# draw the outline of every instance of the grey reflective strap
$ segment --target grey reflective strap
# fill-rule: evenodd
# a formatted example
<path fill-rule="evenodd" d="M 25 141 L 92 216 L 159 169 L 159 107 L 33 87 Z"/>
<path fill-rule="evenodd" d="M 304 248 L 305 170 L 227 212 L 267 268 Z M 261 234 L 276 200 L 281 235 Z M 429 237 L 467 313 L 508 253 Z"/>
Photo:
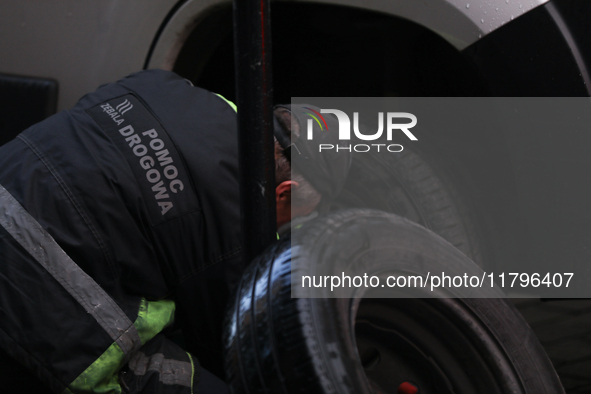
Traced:
<path fill-rule="evenodd" d="M 68 256 L 51 236 L 20 204 L 4 187 L 0 184 L 0 223 L 6 230 L 42 267 L 46 269 L 83 308 L 96 319 L 99 324 L 119 346 L 127 358 L 141 347 L 141 341 L 137 330 L 131 321 L 108 294 Z"/>
<path fill-rule="evenodd" d="M 191 387 L 192 379 L 192 372 L 193 368 L 191 363 L 187 362 L 170 359 L 166 359 L 162 353 L 157 353 L 149 357 L 139 350 L 131 359 L 128 364 L 131 371 L 136 375 L 141 376 L 145 375 L 149 371 L 154 371 L 159 373 L 159 381 L 166 385 L 179 385 L 187 387 Z"/>

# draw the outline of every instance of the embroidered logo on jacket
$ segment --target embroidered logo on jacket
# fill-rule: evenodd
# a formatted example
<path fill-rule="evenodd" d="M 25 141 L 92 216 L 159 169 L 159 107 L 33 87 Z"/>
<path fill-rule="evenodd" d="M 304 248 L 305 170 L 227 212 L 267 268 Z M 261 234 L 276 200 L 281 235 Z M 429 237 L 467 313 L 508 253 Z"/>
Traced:
<path fill-rule="evenodd" d="M 141 102 L 133 94 L 115 98 L 92 108 L 86 111 L 108 135 L 113 140 L 128 162 L 137 180 L 147 205 L 153 224 L 158 224 L 198 208 L 195 194 L 190 185 L 186 169 L 176 148 L 167 133 L 159 122 Z"/>

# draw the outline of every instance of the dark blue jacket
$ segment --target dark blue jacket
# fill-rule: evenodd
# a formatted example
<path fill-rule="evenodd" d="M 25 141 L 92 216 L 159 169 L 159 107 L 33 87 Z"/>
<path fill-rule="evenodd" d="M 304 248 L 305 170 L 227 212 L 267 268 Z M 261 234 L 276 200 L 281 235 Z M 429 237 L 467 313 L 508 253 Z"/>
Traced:
<path fill-rule="evenodd" d="M 115 83 L 105 85 L 85 96 L 70 110 L 61 112 L 21 133 L 16 139 L 0 148 L 0 309 L 0 347 L 32 369 L 56 392 L 61 392 L 83 377 L 105 367 L 105 360 L 121 350 L 120 363 L 128 363 L 160 331 L 171 324 L 175 305 L 177 323 L 183 330 L 188 349 L 204 362 L 220 359 L 221 327 L 227 296 L 241 274 L 240 253 L 236 118 L 235 110 L 221 97 L 195 87 L 171 72 L 151 70 L 134 74 Z M 134 323 L 131 329 L 121 322 Z"/>

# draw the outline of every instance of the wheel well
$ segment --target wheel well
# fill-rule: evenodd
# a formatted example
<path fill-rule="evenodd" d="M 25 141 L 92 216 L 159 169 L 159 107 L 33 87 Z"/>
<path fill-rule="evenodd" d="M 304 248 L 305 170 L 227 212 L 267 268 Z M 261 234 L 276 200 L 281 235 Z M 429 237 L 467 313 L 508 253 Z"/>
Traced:
<path fill-rule="evenodd" d="M 290 102 L 292 97 L 472 97 L 492 96 L 488 86 L 473 63 L 438 34 L 412 21 L 381 13 L 342 6 L 309 3 L 273 2 L 271 10 L 272 19 L 274 102 Z M 446 135 L 434 129 L 430 134 L 421 139 L 420 149 L 436 167 L 440 163 L 454 182 L 456 187 L 473 206 L 477 224 L 494 231 L 485 231 L 485 237 L 494 244 L 505 241 L 492 238 L 499 230 L 514 223 L 517 210 L 510 207 L 516 202 L 507 200 L 507 196 L 513 195 L 512 170 L 508 156 L 498 155 L 509 150 L 497 135 L 484 131 L 463 135 L 460 131 L 446 130 Z M 196 85 L 221 94 L 230 100 L 235 100 L 232 22 L 232 10 L 229 6 L 219 8 L 194 29 L 180 52 L 173 70 L 189 79 Z M 505 201 L 501 213 L 498 207 L 499 190 Z"/>
<path fill-rule="evenodd" d="M 291 97 L 322 96 L 327 97 L 386 96 L 431 97 L 490 96 L 489 92 L 471 63 L 464 58 L 459 51 L 437 34 L 413 22 L 390 15 L 343 6 L 285 2 L 273 2 L 271 10 L 272 22 L 274 81 L 274 95 L 277 102 L 289 101 Z M 175 63 L 174 71 L 190 79 L 200 86 L 220 92 L 229 99 L 234 99 L 234 85 L 232 35 L 232 10 L 230 5 L 216 9 L 196 27 L 188 38 Z"/>

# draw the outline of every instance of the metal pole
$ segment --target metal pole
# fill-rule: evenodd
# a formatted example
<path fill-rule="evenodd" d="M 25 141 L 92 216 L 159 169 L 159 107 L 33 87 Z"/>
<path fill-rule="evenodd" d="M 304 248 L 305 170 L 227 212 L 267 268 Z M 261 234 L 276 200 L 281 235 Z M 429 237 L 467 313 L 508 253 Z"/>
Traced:
<path fill-rule="evenodd" d="M 236 75 L 236 92 L 238 112 L 238 129 L 242 225 L 243 254 L 245 265 L 262 252 L 275 239 L 276 225 L 275 190 L 275 167 L 273 137 L 271 50 L 270 23 L 270 9 L 268 0 L 234 0 L 233 5 L 235 63 Z"/>

